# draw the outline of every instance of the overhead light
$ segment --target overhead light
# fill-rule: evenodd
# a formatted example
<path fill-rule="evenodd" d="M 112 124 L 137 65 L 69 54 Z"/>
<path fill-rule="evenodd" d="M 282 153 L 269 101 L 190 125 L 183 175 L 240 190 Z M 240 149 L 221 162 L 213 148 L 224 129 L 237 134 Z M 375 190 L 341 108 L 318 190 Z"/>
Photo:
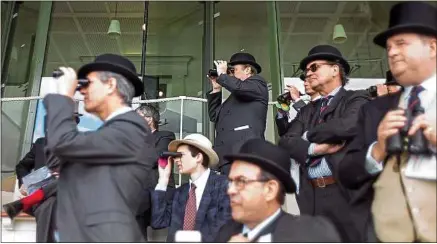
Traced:
<path fill-rule="evenodd" d="M 337 24 L 336 26 L 335 24 L 333 35 L 333 42 L 339 44 L 344 43 L 347 39 L 347 37 L 344 28 L 342 24 Z"/>
<path fill-rule="evenodd" d="M 111 19 L 110 25 L 108 29 L 108 30 L 107 34 L 112 38 L 117 38 L 122 35 L 121 34 L 120 24 L 119 20 L 115 19 L 113 19 L 112 21 Z"/>

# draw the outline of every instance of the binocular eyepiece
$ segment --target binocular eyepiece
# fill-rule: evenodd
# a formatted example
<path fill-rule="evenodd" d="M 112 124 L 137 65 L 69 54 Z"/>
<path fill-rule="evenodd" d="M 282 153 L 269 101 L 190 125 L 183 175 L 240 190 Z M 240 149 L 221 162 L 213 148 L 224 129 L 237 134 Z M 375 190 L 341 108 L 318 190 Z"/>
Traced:
<path fill-rule="evenodd" d="M 429 153 L 428 142 L 424 136 L 423 129 L 419 129 L 414 135 L 408 137 L 408 132 L 410 128 L 415 117 L 419 115 L 424 113 L 424 109 L 420 106 L 416 106 L 412 111 L 408 109 L 405 110 L 405 114 L 407 121 L 404 127 L 400 129 L 398 133 L 388 138 L 386 142 L 387 146 L 386 151 L 389 155 L 399 154 L 403 152 L 408 152 L 411 154 L 421 154 L 421 155 Z"/>
<path fill-rule="evenodd" d="M 89 85 L 89 81 L 86 79 L 78 79 L 78 85 L 76 89 L 76 91 L 78 91 L 83 87 L 85 87 Z M 57 69 L 52 72 L 52 77 L 55 79 L 57 79 L 65 74 L 64 73 L 62 70 L 58 69 Z"/>
<path fill-rule="evenodd" d="M 215 65 L 214 64 L 214 69 L 211 69 L 209 70 L 207 75 L 209 76 L 207 77 L 218 77 L 218 73 Z M 227 73 L 228 75 L 232 73 L 233 73 L 233 69 L 235 69 L 230 65 L 228 63 L 227 69 Z"/>

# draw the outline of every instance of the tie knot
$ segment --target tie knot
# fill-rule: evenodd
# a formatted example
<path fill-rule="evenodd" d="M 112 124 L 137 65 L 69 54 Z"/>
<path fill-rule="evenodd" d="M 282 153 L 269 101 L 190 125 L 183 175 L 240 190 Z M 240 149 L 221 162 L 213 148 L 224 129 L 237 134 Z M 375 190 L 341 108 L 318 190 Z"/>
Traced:
<path fill-rule="evenodd" d="M 333 96 L 331 95 L 327 95 L 329 96 L 326 96 L 322 98 L 321 99 L 323 105 L 326 105 Z"/>
<path fill-rule="evenodd" d="M 422 91 L 426 90 L 422 87 L 424 86 L 419 85 L 418 86 L 414 86 L 411 92 L 412 94 L 419 95 Z"/>

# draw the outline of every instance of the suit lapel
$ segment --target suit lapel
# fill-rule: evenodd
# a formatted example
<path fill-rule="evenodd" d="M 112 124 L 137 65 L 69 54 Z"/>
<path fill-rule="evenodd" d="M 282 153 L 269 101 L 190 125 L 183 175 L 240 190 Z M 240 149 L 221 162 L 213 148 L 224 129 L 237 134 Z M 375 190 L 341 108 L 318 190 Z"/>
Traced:
<path fill-rule="evenodd" d="M 213 196 L 212 197 L 212 193 L 214 188 L 214 180 L 215 176 L 213 172 L 211 171 L 206 184 L 204 191 L 202 195 L 202 198 L 200 202 L 199 208 L 196 215 L 195 230 L 199 230 L 203 223 L 206 216 L 207 211 Z"/>
<path fill-rule="evenodd" d="M 346 90 L 342 87 L 332 99 L 329 104 L 327 108 L 322 114 L 321 118 L 325 118 L 325 116 L 333 112 L 339 103 L 346 94 Z"/>

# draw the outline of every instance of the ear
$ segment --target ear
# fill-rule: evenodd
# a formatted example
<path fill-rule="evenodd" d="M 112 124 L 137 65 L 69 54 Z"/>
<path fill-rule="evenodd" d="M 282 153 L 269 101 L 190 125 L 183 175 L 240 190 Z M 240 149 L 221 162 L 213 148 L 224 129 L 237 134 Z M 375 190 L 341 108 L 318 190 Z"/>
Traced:
<path fill-rule="evenodd" d="M 265 196 L 265 200 L 268 201 L 273 201 L 276 197 L 278 193 L 279 189 L 279 184 L 278 182 L 274 180 L 269 180 L 271 181 L 266 182 L 264 189 Z"/>
<path fill-rule="evenodd" d="M 430 50 L 431 54 L 430 52 L 431 57 L 435 59 L 437 54 L 436 51 L 437 53 L 436 49 L 437 51 L 437 46 L 436 42 L 437 42 L 436 38 L 431 38 L 430 41 Z"/>
<path fill-rule="evenodd" d="M 117 81 L 114 77 L 111 77 L 108 81 L 107 83 L 108 87 L 108 93 L 111 94 L 115 92 L 116 91 Z"/>

